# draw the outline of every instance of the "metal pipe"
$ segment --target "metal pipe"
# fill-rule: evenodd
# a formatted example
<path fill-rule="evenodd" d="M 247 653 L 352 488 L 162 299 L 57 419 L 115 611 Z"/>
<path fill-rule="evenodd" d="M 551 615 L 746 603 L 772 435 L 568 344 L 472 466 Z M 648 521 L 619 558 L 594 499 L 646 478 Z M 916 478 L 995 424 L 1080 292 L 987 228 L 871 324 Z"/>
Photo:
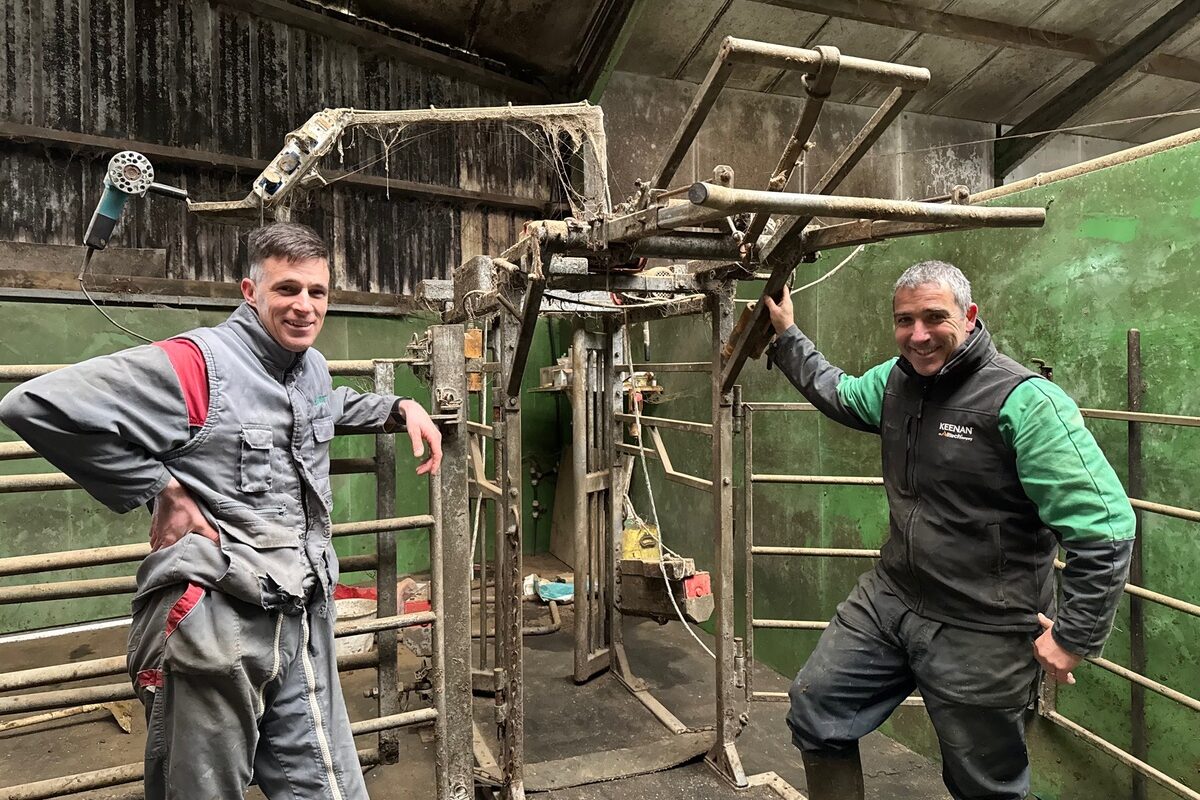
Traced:
<path fill-rule="evenodd" d="M 1123 587 L 1126 594 L 1154 602 L 1192 616 L 1200 617 L 1200 606 L 1132 584 L 1128 583 Z M 1065 563 L 1057 559 L 1053 562 L 1055 569 L 1061 570 L 1065 568 Z"/>
<path fill-rule="evenodd" d="M 1105 419 L 1154 424 L 1174 425 L 1192 427 L 1200 427 L 1200 417 L 1139 412 L 1105 409 L 1079 408 L 1081 414 L 1087 418 Z"/>
<path fill-rule="evenodd" d="M 983 227 L 1041 227 L 1045 221 L 1045 209 L 1038 207 L 996 207 L 930 203 L 911 201 L 741 189 L 736 189 L 698 181 L 689 192 L 690 205 L 682 204 L 660 209 L 657 222 L 661 228 L 674 228 L 700 224 L 738 213 L 761 211 L 802 216 L 884 219 L 947 224 L 966 224 Z"/>
<path fill-rule="evenodd" d="M 1043 710 L 1041 716 L 1065 729 L 1073 735 L 1099 749 L 1123 764 L 1150 778 L 1186 800 L 1200 800 L 1200 793 L 1193 790 L 1078 724 L 1055 711 Z"/>
<path fill-rule="evenodd" d="M 126 655 L 103 658 L 0 673 L 0 692 L 8 692 L 101 677 L 108 677 L 125 674 L 127 670 Z M 378 649 L 372 649 L 366 652 L 338 656 L 337 661 L 339 672 L 376 666 L 378 659 Z"/>
<path fill-rule="evenodd" d="M 1140 413 L 1145 389 L 1142 373 L 1140 333 L 1136 328 L 1127 331 L 1127 402 L 1129 413 Z M 1130 677 L 1131 750 L 1134 757 L 1144 761 L 1148 753 L 1145 699 L 1144 685 Z M 1144 493 L 1143 439 L 1141 422 L 1129 419 L 1127 426 L 1128 495 L 1140 496 Z M 1145 621 L 1142 597 L 1130 596 L 1130 661 L 1133 674 L 1145 674 L 1146 668 Z M 1128 577 L 1128 584 L 1140 585 L 1144 582 L 1142 537 L 1143 529 L 1143 515 L 1135 510 L 1135 533 Z M 1145 777 L 1136 771 L 1132 776 L 1131 789 L 1133 800 L 1146 800 L 1147 787 Z M 1094 663 L 1100 664 L 1102 660 L 1092 659 Z"/>
<path fill-rule="evenodd" d="M 354 736 L 376 733 L 435 720 L 438 712 L 433 708 L 425 708 L 351 723 L 351 731 Z"/>
<path fill-rule="evenodd" d="M 808 403 L 782 402 L 745 402 L 742 407 L 756 411 L 813 411 L 817 409 L 812 404 Z"/>
<path fill-rule="evenodd" d="M 0 443 L 0 461 L 38 457 L 36 451 L 30 446 L 23 442 L 18 441 L 16 442 L 10 442 Z"/>
<path fill-rule="evenodd" d="M 1135 509 L 1139 509 L 1162 515 L 1196 522 L 1200 522 L 1200 511 L 1157 503 L 1131 497 L 1130 502 Z"/>
<path fill-rule="evenodd" d="M 754 691 L 749 699 L 754 700 L 772 702 L 790 702 L 789 692 Z M 900 704 L 901 706 L 912 707 L 925 707 L 924 699 L 918 694 L 907 696 Z"/>
<path fill-rule="evenodd" d="M 431 611 L 423 611 L 364 620 L 359 622 L 348 623 L 338 623 L 335 629 L 334 636 L 339 637 L 384 631 L 429 624 L 437 623 L 437 616 Z"/>
<path fill-rule="evenodd" d="M 825 621 L 801 620 L 771 619 L 755 619 L 751 621 L 753 627 L 763 629 L 784 629 L 807 630 L 823 630 L 828 627 L 829 622 Z"/>
<path fill-rule="evenodd" d="M 136 578 L 132 576 L 29 584 L 0 587 L 0 605 L 20 603 L 115 595 L 136 592 Z"/>
<path fill-rule="evenodd" d="M 712 367 L 708 362 L 649 362 L 633 365 L 635 371 L 664 372 L 706 372 Z"/>
<path fill-rule="evenodd" d="M 140 561 L 150 552 L 150 544 L 144 543 L 10 557 L 0 559 L 0 577 L 55 570 Z M 331 535 L 335 537 L 426 528 L 432 525 L 432 517 L 428 515 L 413 516 L 335 524 Z M 43 584 L 47 586 L 60 586 L 65 591 L 87 591 L 89 587 L 99 586 L 93 581 L 74 581 Z M 0 587 L 0 596 L 6 590 L 22 589 L 27 587 Z M 66 594 L 62 597 L 97 596 L 85 593 L 81 594 Z M 114 582 L 111 592 L 101 591 L 96 594 L 119 593 Z M 35 594 L 49 589 L 31 589 Z M 123 587 L 120 591 L 131 590 Z"/>
<path fill-rule="evenodd" d="M 56 490 L 77 488 L 77 484 L 69 477 L 62 473 L 55 472 L 51 473 L 7 475 L 0 477 L 0 493 L 12 493 Z"/>
<path fill-rule="evenodd" d="M 1087 657 L 1086 661 L 1130 681 L 1132 685 L 1143 689 L 1147 689 L 1195 711 L 1200 711 L 1200 701 L 1190 696 L 1171 688 L 1140 673 L 1100 657 Z"/>
<path fill-rule="evenodd" d="M 754 474 L 753 478 L 754 482 L 762 483 L 785 484 L 847 485 L 882 486 L 883 482 L 882 478 L 859 476 L 837 476 L 777 474 Z"/>
<path fill-rule="evenodd" d="M 144 777 L 144 764 L 135 763 L 8 787 L 0 789 L 0 800 L 42 800 L 141 781 Z M 384 730 L 418 724 L 435 719 L 437 715 L 435 709 L 422 709 L 399 714 L 351 723 L 351 730 L 354 736 L 378 732 Z M 357 751 L 363 765 L 379 759 L 378 754 L 373 751 Z"/>
<path fill-rule="evenodd" d="M 330 374 L 334 376 L 367 376 L 373 374 L 376 361 L 394 364 L 410 364 L 419 363 L 415 358 L 397 358 L 395 359 L 358 360 L 340 360 L 328 362 Z M 32 379 L 74 365 L 72 364 L 41 364 L 13 365 L 0 365 L 0 382 L 20 382 Z"/>
<path fill-rule="evenodd" d="M 982 202 L 1009 195 L 1031 188 L 1035 188 L 1121 164 L 1200 141 L 1200 127 L 1176 135 L 1145 144 L 1123 150 L 1046 173 L 1040 173 L 1032 177 L 990 189 L 971 195 L 967 202 L 973 203 Z"/>
<path fill-rule="evenodd" d="M 876 549 L 815 548 L 802 547 L 753 546 L 752 553 L 756 555 L 789 556 L 841 557 L 848 558 L 880 558 L 880 550 Z"/>
<path fill-rule="evenodd" d="M 661 427 L 712 436 L 713 431 L 713 424 L 643 415 L 639 416 L 623 413 L 617 413 L 613 416 L 619 421 L 632 424 L 637 424 L 639 420 L 644 425 L 648 427 Z"/>
<path fill-rule="evenodd" d="M 726 36 L 721 48 L 728 51 L 727 59 L 734 62 L 773 69 L 811 71 L 821 64 L 821 55 L 818 51 Z M 841 55 L 839 61 L 839 73 L 882 84 L 916 90 L 927 86 L 931 76 L 928 69 L 858 57 Z"/>

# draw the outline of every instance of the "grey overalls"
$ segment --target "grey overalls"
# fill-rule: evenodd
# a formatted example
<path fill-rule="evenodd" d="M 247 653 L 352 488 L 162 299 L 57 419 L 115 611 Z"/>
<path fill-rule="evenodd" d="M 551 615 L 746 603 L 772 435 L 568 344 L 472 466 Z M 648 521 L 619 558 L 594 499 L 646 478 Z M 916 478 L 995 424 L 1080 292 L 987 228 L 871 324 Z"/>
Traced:
<path fill-rule="evenodd" d="M 338 681 L 334 649 L 332 587 L 338 578 L 337 560 L 330 543 L 332 496 L 327 449 L 335 431 L 395 430 L 395 398 L 332 388 L 326 361 L 314 348 L 298 355 L 282 348 L 269 336 L 252 308 L 243 304 L 224 324 L 183 334 L 205 354 L 210 406 L 202 428 L 189 431 L 181 389 L 169 360 L 159 347 L 146 346 L 91 360 L 32 381 L 11 392 L 0 406 L 0 418 L 111 509 L 124 512 L 152 500 L 173 475 L 190 491 L 220 533 L 220 546 L 195 533 L 146 557 L 139 570 L 127 656 L 130 675 L 147 710 L 146 798 L 240 798 L 252 780 L 271 798 L 363 798 L 367 797 Z"/>

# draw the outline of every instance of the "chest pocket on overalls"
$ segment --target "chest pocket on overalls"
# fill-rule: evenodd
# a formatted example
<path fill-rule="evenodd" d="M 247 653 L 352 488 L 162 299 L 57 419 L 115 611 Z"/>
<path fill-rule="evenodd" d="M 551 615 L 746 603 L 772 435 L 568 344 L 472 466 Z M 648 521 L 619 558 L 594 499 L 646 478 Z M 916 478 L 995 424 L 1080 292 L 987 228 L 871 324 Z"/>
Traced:
<path fill-rule="evenodd" d="M 334 420 L 330 417 L 320 417 L 312 419 L 312 428 L 315 441 L 320 445 L 326 445 L 334 437 Z"/>
<path fill-rule="evenodd" d="M 247 424 L 242 426 L 241 438 L 239 487 L 241 491 L 249 493 L 265 492 L 271 488 L 272 478 L 271 462 L 272 448 L 272 431 L 269 426 L 256 426 Z"/>

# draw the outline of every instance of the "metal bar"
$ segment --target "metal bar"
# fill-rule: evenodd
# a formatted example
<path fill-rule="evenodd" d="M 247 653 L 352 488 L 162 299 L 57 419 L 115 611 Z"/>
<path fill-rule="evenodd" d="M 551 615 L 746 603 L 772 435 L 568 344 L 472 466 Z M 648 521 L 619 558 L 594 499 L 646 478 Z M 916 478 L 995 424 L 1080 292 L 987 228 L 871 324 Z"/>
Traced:
<path fill-rule="evenodd" d="M 501 741 L 501 764 L 504 775 L 502 797 L 518 800 L 524 797 L 525 738 L 524 733 L 524 695 L 521 598 L 523 577 L 522 562 L 523 551 L 522 488 L 522 437 L 520 384 L 511 377 L 519 373 L 514 369 L 519 337 L 527 333 L 522 325 L 508 315 L 500 315 L 499 351 L 502 371 L 497 397 L 499 403 L 496 478 L 502 492 L 502 499 L 497 504 L 497 554 L 496 575 L 497 613 L 495 618 L 497 665 L 502 681 L 497 682 L 498 694 L 502 694 L 501 717 L 498 721 Z"/>
<path fill-rule="evenodd" d="M 750 699 L 753 700 L 771 702 L 790 702 L 789 692 L 758 691 L 753 693 Z M 901 706 L 912 707 L 925 707 L 924 699 L 918 694 L 907 696 L 900 704 Z"/>
<path fill-rule="evenodd" d="M 1200 511 L 1157 503 L 1130 497 L 1130 502 L 1133 508 L 1148 511 L 1157 514 L 1196 522 L 1200 522 Z"/>
<path fill-rule="evenodd" d="M 753 508 L 753 483 L 752 479 L 754 455 L 753 444 L 753 410 L 742 403 L 743 443 L 743 500 L 742 507 L 743 517 L 742 532 L 744 540 L 745 599 L 744 606 L 745 673 L 744 677 L 745 693 L 748 703 L 754 698 L 754 629 L 752 624 L 754 617 L 754 557 L 756 550 L 754 545 Z"/>
<path fill-rule="evenodd" d="M 65 474 L 56 472 L 49 473 L 24 474 L 0 476 L 0 493 L 12 493 L 71 489 L 78 488 L 78 484 Z"/>
<path fill-rule="evenodd" d="M 1131 682 L 1132 686 L 1142 689 L 1147 689 L 1195 711 L 1200 711 L 1200 701 L 1190 696 L 1171 688 L 1140 673 L 1100 657 L 1089 657 L 1084 660 L 1121 677 Z"/>
<path fill-rule="evenodd" d="M 802 233 L 803 251 L 808 252 L 879 242 L 900 237 L 964 231 L 983 227 L 977 224 L 959 223 L 952 224 L 938 223 L 922 223 L 888 220 L 860 220 L 808 229 Z"/>
<path fill-rule="evenodd" d="M 434 685 L 437 689 L 437 765 L 439 796 L 445 799 L 471 796 L 473 777 L 471 642 L 471 576 L 472 554 L 467 472 L 469 467 L 468 444 L 472 436 L 462 423 L 467 417 L 466 403 L 458 411 L 460 424 L 441 426 L 443 459 L 438 475 L 430 477 L 430 506 L 437 522 L 429 538 L 434 610 L 444 624 L 434 626 Z M 433 397 L 446 390 L 461 398 L 468 398 L 464 350 L 465 334 L 463 325 L 439 325 L 431 328 L 432 377 Z M 481 583 L 481 604 L 485 602 L 486 586 Z"/>
<path fill-rule="evenodd" d="M 545 288 L 549 261 L 554 253 L 549 246 L 544 246 L 542 252 L 534 252 L 533 256 L 522 261 L 527 270 L 527 287 L 524 305 L 521 310 L 520 328 L 515 342 L 507 343 L 514 345 L 508 370 L 505 374 L 507 396 L 511 398 L 520 395 L 522 381 L 533 338 Z"/>
<path fill-rule="evenodd" d="M 378 557 L 376 570 L 377 614 L 383 617 L 395 616 L 400 611 L 396 592 L 397 574 L 397 548 L 395 536 L 389 530 L 376 533 L 375 549 Z M 377 712 L 381 718 L 401 712 L 399 694 L 397 636 L 394 630 L 385 630 L 376 637 L 379 652 Z M 376 515 L 381 519 L 391 517 L 396 513 L 396 446 L 394 433 L 382 433 L 374 436 L 375 450 Z M 374 392 L 389 396 L 395 392 L 395 363 L 380 360 L 373 363 Z M 390 730 L 380 730 L 378 737 L 378 748 L 382 764 L 393 764 L 399 760 L 399 742 L 397 733 Z M 431 526 L 436 526 L 436 520 L 430 515 Z"/>
<path fill-rule="evenodd" d="M 674 469 L 661 435 L 656 428 L 651 427 L 649 430 L 650 436 L 667 478 L 675 482 L 705 491 L 712 491 L 714 484 L 712 480 L 700 478 Z"/>
<path fill-rule="evenodd" d="M 1200 427 L 1200 417 L 1151 413 L 1147 413 L 1133 410 L 1127 411 L 1104 409 L 1080 408 L 1081 414 L 1086 418 L 1106 419 L 1140 423 L 1170 425 L 1192 427 Z"/>
<path fill-rule="evenodd" d="M 402 727 L 415 725 L 430 721 L 436 720 L 438 715 L 436 709 L 427 708 L 351 723 L 351 733 L 356 736 L 392 730 Z M 381 757 L 381 762 L 385 763 Z"/>
<path fill-rule="evenodd" d="M 13 786 L 0 788 L 0 800 L 43 800 L 142 781 L 144 777 L 144 763 L 135 763 Z M 351 723 L 351 731 L 355 736 L 374 732 L 382 727 L 399 727 L 419 724 L 434 718 L 436 714 L 432 709 L 422 709 L 384 718 L 378 718 Z M 379 762 L 379 756 L 375 751 L 361 750 L 356 752 L 363 766 Z M 142 789 L 137 789 L 121 797 L 142 798 Z"/>
<path fill-rule="evenodd" d="M 135 576 L 130 576 L 30 584 L 0 587 L 0 606 L 19 603 L 126 594 L 135 592 L 137 588 Z"/>
<path fill-rule="evenodd" d="M 816 407 L 809 403 L 781 402 L 743 402 L 743 408 L 754 411 L 815 411 Z"/>
<path fill-rule="evenodd" d="M 573 565 L 576 576 L 573 587 L 576 618 L 573 634 L 573 677 L 578 684 L 588 680 L 587 663 L 589 650 L 588 633 L 590 629 L 591 607 L 588 595 L 590 581 L 591 563 L 586 520 L 589 509 L 586 487 L 587 461 L 587 336 L 582 324 L 578 324 L 573 332 L 571 355 L 572 374 L 571 379 L 572 444 L 573 520 Z"/>
<path fill-rule="evenodd" d="M 714 574 L 712 586 L 716 610 L 715 629 L 715 645 L 716 739 L 705 760 L 727 781 L 738 788 L 749 786 L 736 745 L 736 739 L 741 730 L 739 715 L 745 711 L 745 697 L 737 690 L 738 674 L 735 664 L 736 649 L 735 642 L 734 560 L 732 401 L 729 392 L 721 388 L 722 352 L 733 328 L 733 301 L 728 294 L 717 292 L 709 296 L 711 313 L 711 365 L 710 379 L 713 434 L 711 453 L 713 479 L 710 483 L 712 500 Z M 669 464 L 657 429 L 651 428 L 651 434 L 665 468 Z"/>
<path fill-rule="evenodd" d="M 723 47 L 728 46 L 730 61 L 775 69 L 798 70 L 809 73 L 821 63 L 819 51 L 751 40 L 728 37 L 723 41 Z M 930 79 L 930 71 L 924 68 L 858 57 L 842 55 L 839 62 L 839 73 L 882 84 L 900 87 L 915 91 L 927 85 Z"/>
<path fill-rule="evenodd" d="M 1131 328 L 1127 333 L 1127 405 L 1130 413 L 1140 413 L 1145 392 L 1142 370 L 1140 331 Z M 1148 754 L 1148 735 L 1146 723 L 1145 686 L 1131 679 L 1130 694 L 1131 753 L 1136 758 L 1144 762 Z M 1128 495 L 1141 496 L 1144 492 L 1143 434 L 1140 421 L 1129 420 L 1127 426 L 1127 443 Z M 1130 665 L 1133 673 L 1144 674 L 1146 670 L 1145 612 L 1142 598 L 1130 596 Z M 1135 533 L 1127 583 L 1140 586 L 1144 583 L 1143 556 L 1143 515 L 1135 510 Z M 1132 800 L 1147 800 L 1147 787 L 1145 776 L 1135 771 L 1131 777 Z"/>
<path fill-rule="evenodd" d="M 755 619 L 751 622 L 754 628 L 767 629 L 824 630 L 830 623 L 826 621 L 798 620 L 774 619 Z"/>
<path fill-rule="evenodd" d="M 662 427 L 707 435 L 711 436 L 713 432 L 713 424 L 643 415 L 637 416 L 624 413 L 617 413 L 613 416 L 620 422 L 637 424 L 640 418 L 641 424 L 650 427 Z"/>
<path fill-rule="evenodd" d="M 1135 585 L 1128 583 L 1123 587 L 1126 594 L 1154 602 L 1192 616 L 1200 617 L 1200 605 L 1194 604 Z M 1058 570 L 1063 570 L 1066 566 L 1064 562 L 1056 559 L 1053 567 Z"/>
<path fill-rule="evenodd" d="M 708 372 L 711 368 L 710 362 L 647 362 L 633 365 L 634 371 L 665 372 L 663 373 L 674 372 Z"/>
<path fill-rule="evenodd" d="M 756 555 L 789 556 L 833 557 L 854 558 L 880 558 L 880 550 L 876 549 L 817 548 L 801 547 L 753 546 L 751 551 Z"/>
<path fill-rule="evenodd" d="M 1040 207 L 998 207 L 840 196 L 791 192 L 779 192 L 731 188 L 705 182 L 697 182 L 689 192 L 690 205 L 682 204 L 663 209 L 659 212 L 659 226 L 666 228 L 694 226 L 739 213 L 755 211 L 805 216 L 881 219 L 950 224 L 967 224 L 979 227 L 1041 227 L 1045 221 L 1045 209 Z"/>
<path fill-rule="evenodd" d="M 692 100 L 670 142 L 665 149 L 663 159 L 650 180 L 650 189 L 666 189 L 672 180 L 718 96 L 730 76 L 734 65 L 729 59 L 733 40 L 728 37 L 721 42 L 717 55 Z"/>
<path fill-rule="evenodd" d="M 64 569 L 139 561 L 149 554 L 151 549 L 148 543 L 122 545 L 81 550 L 53 552 L 38 554 L 0 558 L 0 577 Z"/>
<path fill-rule="evenodd" d="M 1005 133 L 994 144 L 994 174 L 998 180 L 1005 176 L 1047 142 L 1051 134 L 1031 135 L 1057 128 L 1086 107 L 1145 59 L 1157 48 L 1193 21 L 1200 10 L 1200 0 L 1181 0 L 1164 14 L 1144 28 L 1080 77 L 1048 99 Z"/>
<path fill-rule="evenodd" d="M 1116 43 L 1086 39 L 1069 33 L 1009 24 L 993 19 L 986 19 L 880 0 L 856 0 L 851 5 L 839 0 L 753 0 L 793 10 L 859 21 L 904 30 L 990 45 L 1042 53 L 1100 63 L 1120 46 Z M 1164 53 L 1152 55 L 1135 68 L 1146 73 L 1200 83 L 1200 63 Z"/>
<path fill-rule="evenodd" d="M 49 571 L 139 561 L 150 553 L 150 544 L 143 543 L 9 557 L 0 559 L 0 577 Z M 335 524 L 331 535 L 336 537 L 393 531 L 411 530 L 431 527 L 435 521 L 428 514 L 415 516 Z"/>
<path fill-rule="evenodd" d="M 348 474 L 363 474 L 373 472 L 375 468 L 374 458 L 370 457 L 361 457 L 359 458 L 345 458 L 331 459 L 329 463 L 330 468 L 329 471 L 331 475 Z"/>
<path fill-rule="evenodd" d="M 431 611 L 423 611 L 404 614 L 391 615 L 355 622 L 338 623 L 335 628 L 334 637 L 340 637 L 370 633 L 380 633 L 404 628 L 437 623 L 437 616 Z M 382 643 L 380 643 L 381 661 L 384 654 Z"/>
<path fill-rule="evenodd" d="M 813 190 L 813 194 L 832 194 L 913 97 L 914 91 L 896 88 L 837 158 Z M 805 252 L 803 232 L 812 217 L 800 216 L 786 220 L 761 250 L 761 260 L 769 269 L 770 274 L 763 287 L 761 297 L 778 296 Z M 753 316 L 738 338 L 730 343 L 729 356 L 726 360 L 721 382 L 722 391 L 730 391 L 751 352 L 759 343 L 769 327 L 769 319 L 762 301 L 754 306 Z M 841 69 L 847 69 L 848 58 L 842 58 Z M 929 72 L 924 71 L 927 82 Z"/>
<path fill-rule="evenodd" d="M 1073 735 L 1097 748 L 1127 766 L 1148 777 L 1186 800 L 1200 800 L 1200 792 L 1195 791 L 1116 746 L 1080 725 L 1053 710 L 1044 710 L 1040 713 L 1043 717 L 1065 729 Z"/>
<path fill-rule="evenodd" d="M 794 170 L 808 143 L 839 70 L 840 52 L 835 47 L 816 47 L 822 57 L 811 82 L 805 85 L 807 96 L 803 109 L 790 138 L 769 181 L 768 191 L 780 192 L 785 190 Z M 756 242 L 764 231 L 771 213 L 759 211 L 755 214 L 743 235 L 743 241 Z"/>
<path fill-rule="evenodd" d="M 4 715 L 34 711 L 43 711 L 62 707 L 135 699 L 133 688 L 128 679 L 120 683 L 35 693 L 0 698 L 0 715 Z"/>
<path fill-rule="evenodd" d="M 466 423 L 467 431 L 473 434 L 479 434 L 491 438 L 494 434 L 494 429 L 492 426 L 477 422 L 468 420 Z"/>
<path fill-rule="evenodd" d="M 809 475 L 771 474 L 754 474 L 753 481 L 760 483 L 787 484 L 847 485 L 860 485 L 883 486 L 882 478 L 859 476 L 831 476 Z"/>
<path fill-rule="evenodd" d="M 30 446 L 22 441 L 0 443 L 0 461 L 39 457 L 37 452 Z"/>

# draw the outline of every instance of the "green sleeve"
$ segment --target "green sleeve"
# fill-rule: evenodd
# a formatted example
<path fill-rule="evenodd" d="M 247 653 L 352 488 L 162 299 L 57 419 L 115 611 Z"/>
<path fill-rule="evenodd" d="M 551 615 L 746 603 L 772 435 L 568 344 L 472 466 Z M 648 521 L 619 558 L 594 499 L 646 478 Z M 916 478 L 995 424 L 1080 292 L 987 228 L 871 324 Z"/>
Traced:
<path fill-rule="evenodd" d="M 853 411 L 860 419 L 876 428 L 880 426 L 883 399 L 888 376 L 899 358 L 893 358 L 888 361 L 875 366 L 858 378 L 844 373 L 837 385 L 837 391 L 842 403 Z"/>
<path fill-rule="evenodd" d="M 1058 533 L 1063 543 L 1078 542 L 1119 541 L 1133 538 L 1135 528 L 1133 511 L 1117 476 L 1087 428 L 1075 402 L 1053 382 L 1041 379 L 1030 379 L 1019 385 L 1006 400 L 999 413 L 1000 434 L 1015 453 L 1019 478 L 1026 493 L 1037 506 L 1043 522 Z"/>

